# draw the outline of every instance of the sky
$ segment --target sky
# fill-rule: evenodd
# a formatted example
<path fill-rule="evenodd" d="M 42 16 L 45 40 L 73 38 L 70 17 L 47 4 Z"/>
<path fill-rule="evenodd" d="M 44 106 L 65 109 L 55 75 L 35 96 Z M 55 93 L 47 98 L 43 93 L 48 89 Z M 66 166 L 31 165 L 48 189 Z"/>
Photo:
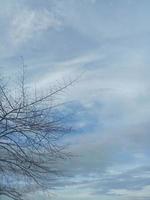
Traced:
<path fill-rule="evenodd" d="M 69 149 L 73 154 L 78 155 L 65 163 L 63 167 L 68 170 L 69 176 L 61 177 L 57 182 L 54 191 L 47 191 L 47 193 L 36 192 L 36 194 L 30 194 L 28 198 L 40 200 L 46 200 L 51 199 L 55 200 L 148 200 L 150 197 L 150 122 L 150 58 L 149 54 L 150 50 L 150 0 L 144 0 L 44 0 L 0 0 L 0 67 L 4 74 L 11 78 L 16 74 L 18 69 L 21 65 L 21 56 L 23 56 L 29 76 L 28 79 L 28 84 L 34 84 L 41 88 L 46 88 L 49 84 L 61 83 L 62 80 L 69 81 L 76 77 L 80 76 L 77 82 L 63 94 L 62 100 L 71 102 L 66 105 L 66 112 L 73 114 L 71 122 L 76 129 L 76 132 L 65 138 L 65 142 L 70 144 Z"/>

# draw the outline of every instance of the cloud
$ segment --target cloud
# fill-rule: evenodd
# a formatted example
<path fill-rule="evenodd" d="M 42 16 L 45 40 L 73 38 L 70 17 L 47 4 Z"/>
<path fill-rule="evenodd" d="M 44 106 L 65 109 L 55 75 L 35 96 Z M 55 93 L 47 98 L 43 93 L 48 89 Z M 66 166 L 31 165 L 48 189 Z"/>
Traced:
<path fill-rule="evenodd" d="M 149 27 L 146 20 L 149 19 L 149 3 L 138 3 L 134 1 L 129 6 L 129 2 L 95 1 L 91 0 L 85 1 L 55 1 L 55 10 L 51 9 L 50 1 L 25 1 L 22 7 L 10 9 L 11 11 L 8 26 L 8 35 L 6 34 L 7 43 L 5 45 L 9 52 L 10 46 L 14 56 L 21 54 L 25 55 L 28 66 L 29 78 L 29 85 L 36 81 L 42 89 L 46 89 L 47 85 L 58 80 L 61 85 L 61 80 L 74 78 L 83 72 L 85 72 L 79 81 L 72 87 L 68 89 L 62 99 L 71 101 L 71 104 L 64 109 L 67 114 L 72 108 L 73 116 L 70 121 L 78 130 L 65 140 L 66 143 L 71 143 L 70 151 L 80 157 L 75 157 L 67 163 L 60 166 L 68 170 L 71 177 L 62 178 L 55 183 L 56 190 L 61 196 L 55 199 L 96 199 L 115 199 L 119 200 L 132 199 L 145 200 L 149 194 L 149 169 L 150 161 L 149 156 L 150 136 L 149 131 L 150 105 L 149 56 Z M 10 58 L 8 70 L 11 75 L 14 70 L 13 64 L 17 62 Z M 18 49 L 17 53 L 12 47 Z M 71 197 L 73 193 L 76 197 Z"/>
<path fill-rule="evenodd" d="M 146 200 L 149 198 L 150 191 L 149 184 L 149 176 L 150 174 L 149 167 L 144 167 L 140 168 L 135 168 L 135 169 L 113 175 L 109 173 L 101 174 L 89 174 L 88 176 L 84 176 L 78 175 L 73 178 L 70 178 L 66 180 L 62 180 L 61 184 L 56 188 L 55 193 L 56 191 L 56 196 L 53 196 L 53 199 L 57 200 L 58 199 L 64 199 L 73 200 L 77 198 L 82 200 L 93 199 L 99 200 L 99 198 L 110 200 L 114 199 L 114 198 L 118 200 L 134 199 L 139 200 L 139 199 Z M 47 191 L 48 194 L 50 194 L 50 191 Z"/>
<path fill-rule="evenodd" d="M 49 29 L 53 28 L 55 29 L 61 26 L 62 25 L 60 20 L 59 20 L 51 13 L 47 10 L 46 9 L 40 10 L 22 9 L 16 13 L 12 18 L 12 20 L 10 30 L 10 36 L 13 44 L 16 45 L 20 45 L 23 43 L 24 43 L 30 39 L 33 38 L 40 33 L 41 33 L 48 30 Z"/>

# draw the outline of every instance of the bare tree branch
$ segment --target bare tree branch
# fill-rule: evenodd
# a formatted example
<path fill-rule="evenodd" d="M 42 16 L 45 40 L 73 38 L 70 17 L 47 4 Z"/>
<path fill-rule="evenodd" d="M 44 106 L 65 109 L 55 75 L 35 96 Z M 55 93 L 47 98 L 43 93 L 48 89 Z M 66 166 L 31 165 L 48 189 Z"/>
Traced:
<path fill-rule="evenodd" d="M 28 93 L 25 83 L 25 67 L 23 62 L 23 72 L 20 86 L 22 86 L 17 96 L 13 95 L 9 90 L 9 86 L 4 84 L 2 80 L 0 83 L 0 181 L 0 194 L 16 200 L 22 200 L 22 195 L 27 188 L 31 188 L 30 186 L 46 188 L 52 186 L 52 180 L 62 173 L 58 166 L 59 160 L 66 159 L 70 154 L 65 152 L 60 140 L 65 134 L 70 133 L 71 128 L 66 126 L 63 121 L 63 117 L 59 115 L 59 106 L 64 104 L 52 104 L 52 98 L 59 94 L 75 82 L 76 80 L 71 81 L 52 90 L 45 95 L 38 95 L 33 92 Z"/>

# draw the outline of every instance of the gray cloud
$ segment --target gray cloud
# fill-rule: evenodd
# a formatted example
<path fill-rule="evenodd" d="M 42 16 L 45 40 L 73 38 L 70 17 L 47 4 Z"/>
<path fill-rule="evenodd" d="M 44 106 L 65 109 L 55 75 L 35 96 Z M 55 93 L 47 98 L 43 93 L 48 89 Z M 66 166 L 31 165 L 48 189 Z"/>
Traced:
<path fill-rule="evenodd" d="M 84 72 L 80 79 L 73 87 L 68 89 L 61 100 L 73 102 L 63 110 L 75 113 L 70 121 L 79 130 L 63 140 L 70 145 L 69 150 L 77 156 L 73 158 L 67 163 L 59 164 L 62 168 L 67 169 L 67 176 L 57 180 L 54 184 L 59 195 L 56 199 L 66 200 L 76 199 L 83 200 L 98 199 L 110 200 L 114 199 L 121 200 L 131 199 L 138 200 L 144 200 L 148 199 L 150 182 L 149 179 L 149 171 L 150 161 L 149 156 L 150 136 L 149 132 L 150 104 L 150 83 L 149 79 L 150 71 L 149 66 L 150 62 L 149 55 L 149 32 L 150 30 L 148 24 L 150 3 L 146 0 L 141 2 L 132 0 L 124 1 L 96 1 L 89 0 L 78 1 L 74 0 L 50 1 L 33 0 L 27 1 L 14 1 L 13 4 L 8 0 L 1 4 L 3 8 L 0 13 L 1 19 L 0 36 L 1 34 L 0 63 L 4 72 L 9 75 L 15 74 L 21 65 L 20 56 L 24 56 L 25 61 L 27 64 L 27 70 L 30 75 L 27 83 L 31 86 L 37 82 L 40 89 L 46 89 L 49 84 L 65 78 L 66 81 L 75 77 Z"/>

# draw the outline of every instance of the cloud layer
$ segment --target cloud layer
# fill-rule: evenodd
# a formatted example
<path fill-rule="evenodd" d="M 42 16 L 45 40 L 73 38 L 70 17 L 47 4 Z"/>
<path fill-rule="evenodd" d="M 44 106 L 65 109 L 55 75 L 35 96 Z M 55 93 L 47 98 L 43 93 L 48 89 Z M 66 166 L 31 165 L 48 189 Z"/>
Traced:
<path fill-rule="evenodd" d="M 1 4 L 0 21 L 0 33 L 1 37 L 0 56 L 0 66 L 4 73 L 10 76 L 16 73 L 21 65 L 20 56 L 23 56 L 27 67 L 29 85 L 36 84 L 42 90 L 48 88 L 50 84 L 63 80 L 68 81 L 76 77 L 80 76 L 79 80 L 63 94 L 60 100 L 69 101 L 71 102 L 64 107 L 66 113 L 73 113 L 68 122 L 78 129 L 63 141 L 70 144 L 70 151 L 77 156 L 65 163 L 62 167 L 67 170 L 67 177 L 60 178 L 55 184 L 55 192 L 58 194 L 52 199 L 61 200 L 72 200 L 76 199 L 83 200 L 97 200 L 101 199 L 106 200 L 124 200 L 128 199 L 141 200 L 145 200 L 149 199 L 150 193 L 150 161 L 149 157 L 150 137 L 149 131 L 150 105 L 150 82 L 149 78 L 150 72 L 149 66 L 150 62 L 149 55 L 149 36 L 150 28 L 148 24 L 150 16 L 149 12 L 150 2 L 146 0 L 141 2 L 133 0 L 124 1 L 100 0 L 60 0 L 62 1 L 48 0 L 44 1 L 40 0 L 14 1 L 7 0 Z M 49 198 L 42 194 L 35 199 Z M 33 200 L 33 195 L 29 197 Z"/>

